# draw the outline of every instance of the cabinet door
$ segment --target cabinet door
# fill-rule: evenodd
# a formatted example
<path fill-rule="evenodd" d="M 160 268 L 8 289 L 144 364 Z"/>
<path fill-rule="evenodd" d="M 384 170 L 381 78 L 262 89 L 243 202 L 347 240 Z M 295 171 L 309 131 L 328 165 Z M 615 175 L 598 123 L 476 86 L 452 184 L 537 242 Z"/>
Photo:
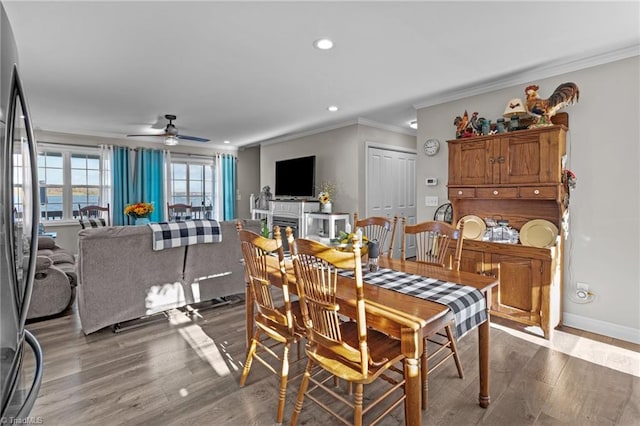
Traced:
<path fill-rule="evenodd" d="M 480 251 L 469 250 L 467 249 L 462 249 L 460 269 L 462 271 L 466 271 L 480 274 L 484 272 L 484 253 Z"/>
<path fill-rule="evenodd" d="M 487 148 L 488 140 L 480 140 L 478 141 L 468 140 L 461 143 L 450 144 L 449 167 L 449 185 L 478 185 L 486 183 L 492 173 L 488 163 L 490 153 Z"/>
<path fill-rule="evenodd" d="M 549 132 L 541 133 L 536 132 L 531 134 L 526 132 L 522 134 L 514 134 L 500 140 L 500 153 L 497 158 L 500 168 L 500 179 L 501 183 L 531 183 L 552 182 L 551 165 L 552 167 L 550 135 Z"/>
<path fill-rule="evenodd" d="M 536 324 L 540 324 L 542 275 L 542 262 L 539 260 L 509 255 L 491 254 L 492 273 L 498 275 L 500 280 L 499 290 L 497 294 L 497 299 L 493 301 L 493 309 L 518 319 L 526 320 Z"/>

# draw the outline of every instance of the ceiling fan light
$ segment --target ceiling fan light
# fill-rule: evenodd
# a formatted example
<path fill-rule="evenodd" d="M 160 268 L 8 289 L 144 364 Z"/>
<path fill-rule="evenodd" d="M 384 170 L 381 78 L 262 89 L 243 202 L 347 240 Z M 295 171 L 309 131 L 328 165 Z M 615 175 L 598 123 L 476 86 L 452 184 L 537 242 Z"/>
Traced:
<path fill-rule="evenodd" d="M 165 145 L 172 146 L 178 145 L 178 139 L 177 137 L 173 135 L 170 135 L 165 138 Z"/>

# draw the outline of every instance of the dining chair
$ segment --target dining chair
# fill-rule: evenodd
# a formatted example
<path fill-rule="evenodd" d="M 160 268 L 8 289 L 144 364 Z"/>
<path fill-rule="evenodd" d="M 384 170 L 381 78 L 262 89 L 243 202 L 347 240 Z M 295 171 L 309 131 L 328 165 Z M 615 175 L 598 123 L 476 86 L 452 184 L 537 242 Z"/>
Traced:
<path fill-rule="evenodd" d="M 289 352 L 291 344 L 299 342 L 304 336 L 304 328 L 295 321 L 301 319 L 300 307 L 299 302 L 290 300 L 280 228 L 276 225 L 273 231 L 274 235 L 273 239 L 263 237 L 253 232 L 243 229 L 239 221 L 236 226 L 241 245 L 251 295 L 257 312 L 254 318 L 255 332 L 251 340 L 240 381 L 240 387 L 244 386 L 252 366 L 253 360 L 257 360 L 272 372 L 280 377 L 280 382 L 276 420 L 278 424 L 283 423 L 286 391 L 288 381 L 289 363 Z M 274 291 L 267 267 L 267 258 L 276 255 L 280 266 L 279 285 L 283 291 Z M 276 371 L 263 356 L 266 352 L 280 362 L 280 372 Z M 281 355 L 275 352 L 273 347 L 282 343 L 283 349 Z M 281 304 L 276 304 L 275 300 L 280 293 L 282 297 Z M 292 235 L 291 228 L 286 228 L 287 234 Z M 298 346 L 298 359 L 300 359 L 300 350 Z M 266 343 L 271 339 L 271 344 Z"/>
<path fill-rule="evenodd" d="M 110 215 L 110 205 L 108 202 L 106 206 L 92 205 L 87 205 L 83 207 L 78 202 L 78 213 L 82 221 L 83 218 L 92 219 L 101 219 L 105 220 L 107 226 L 111 226 Z"/>
<path fill-rule="evenodd" d="M 462 222 L 457 230 L 453 225 L 439 221 L 427 221 L 412 225 L 406 223 L 406 218 L 402 218 L 403 233 L 401 255 L 401 259 L 405 259 L 407 240 L 410 236 L 415 237 L 416 261 L 448 269 L 459 270 L 460 266 L 463 243 L 463 237 L 464 223 Z M 421 357 L 421 366 L 423 389 L 422 405 L 424 410 L 428 407 L 427 388 L 427 381 L 428 375 L 450 358 L 453 357 L 460 379 L 464 378 L 464 374 L 457 348 L 455 335 L 453 331 L 455 327 L 455 320 L 444 326 L 444 330 L 430 336 L 425 337 L 423 353 Z M 432 353 L 428 353 L 428 342 L 434 343 L 440 347 Z M 438 357 L 442 357 L 433 366 L 430 362 Z M 454 240 L 455 246 L 452 254 L 449 248 Z M 441 356 L 442 352 L 448 350 L 447 355 Z"/>
<path fill-rule="evenodd" d="M 378 217 L 374 216 L 361 219 L 358 218 L 358 213 L 354 212 L 354 229 L 362 228 L 363 235 L 367 236 L 369 241 L 378 240 L 380 251 L 380 256 L 385 255 L 390 258 L 393 256 L 393 248 L 395 237 L 398 219 L 397 215 L 394 216 L 393 220 L 385 217 Z M 390 236 L 388 248 L 385 250 L 387 240 Z"/>
<path fill-rule="evenodd" d="M 301 304 L 302 315 L 307 334 L 306 352 L 308 361 L 301 383 L 290 425 L 296 425 L 306 397 L 345 424 L 362 425 L 363 417 L 375 407 L 380 407 L 370 415 L 375 417 L 371 423 L 375 423 L 405 401 L 404 385 L 405 381 L 402 365 L 396 366 L 406 357 L 401 353 L 400 341 L 367 327 L 365 312 L 366 306 L 363 285 L 360 252 L 356 236 L 353 240 L 354 251 L 350 252 L 341 252 L 315 241 L 297 238 L 293 243 L 293 260 L 297 289 Z M 336 298 L 339 276 L 337 271 L 353 271 L 355 277 L 350 285 L 354 287 L 355 320 L 343 321 L 346 316 Z M 375 388 L 380 392 L 364 407 L 364 385 L 375 383 L 387 383 L 386 389 Z M 346 407 L 351 408 L 353 417 L 351 421 L 343 416 Z M 346 388 L 335 387 L 340 379 L 346 382 Z M 342 403 L 332 407 L 331 402 Z M 323 391 L 328 395 L 317 395 Z M 355 395 L 351 392 L 355 386 Z M 378 406 L 385 400 L 384 406 Z"/>
<path fill-rule="evenodd" d="M 192 218 L 192 206 L 189 204 L 184 204 L 180 203 L 172 204 L 167 203 L 167 221 L 181 221 L 188 220 Z"/>

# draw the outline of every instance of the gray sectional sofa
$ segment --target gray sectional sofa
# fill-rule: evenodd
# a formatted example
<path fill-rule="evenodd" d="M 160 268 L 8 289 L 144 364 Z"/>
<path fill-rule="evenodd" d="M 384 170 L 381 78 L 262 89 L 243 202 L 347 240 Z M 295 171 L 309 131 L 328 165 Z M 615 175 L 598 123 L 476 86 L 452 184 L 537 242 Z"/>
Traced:
<path fill-rule="evenodd" d="M 199 244 L 152 251 L 152 232 L 149 226 L 117 226 L 86 229 L 79 231 L 77 268 L 78 278 L 77 298 L 79 315 L 84 333 L 88 334 L 111 325 L 147 316 L 155 313 L 196 302 L 201 302 L 244 292 L 245 284 L 241 250 L 234 221 L 221 221 L 222 242 L 218 243 Z M 260 220 L 243 220 L 243 228 L 258 232 L 261 224 Z"/>
<path fill-rule="evenodd" d="M 53 238 L 46 236 L 38 236 L 38 247 L 33 289 L 27 317 L 28 320 L 38 319 L 55 315 L 62 313 L 70 307 L 74 301 L 77 281 L 75 267 L 75 261 L 73 253 L 57 245 Z"/>

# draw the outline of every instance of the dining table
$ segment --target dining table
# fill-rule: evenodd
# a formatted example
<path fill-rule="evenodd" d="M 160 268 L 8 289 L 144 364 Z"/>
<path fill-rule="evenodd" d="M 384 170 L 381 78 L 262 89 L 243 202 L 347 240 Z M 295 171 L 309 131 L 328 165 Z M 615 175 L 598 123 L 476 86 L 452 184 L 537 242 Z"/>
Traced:
<path fill-rule="evenodd" d="M 402 352 L 405 356 L 404 362 L 405 388 L 405 424 L 413 426 L 422 424 L 422 384 L 420 366 L 420 361 L 423 350 L 424 338 L 431 336 L 443 328 L 454 319 L 454 312 L 446 305 L 374 284 L 368 283 L 364 276 L 364 289 L 367 326 L 394 337 L 400 339 Z M 462 271 L 450 270 L 409 260 L 392 259 L 385 257 L 379 257 L 379 267 L 405 273 L 475 288 L 482 293 L 486 302 L 486 320 L 476 326 L 478 333 L 479 388 L 479 405 L 485 409 L 490 403 L 489 386 L 490 324 L 489 313 L 492 289 L 499 284 L 498 278 Z M 352 318 L 356 318 L 356 289 L 352 278 L 345 276 L 338 276 L 337 297 L 341 307 L 340 313 Z M 254 306 L 249 286 L 246 288 L 246 306 L 247 344 L 249 344 L 253 331 Z M 289 291 L 296 293 L 296 279 L 292 262 L 287 259 L 285 262 Z M 268 260 L 268 266 L 272 271 L 272 283 L 276 284 L 281 281 L 277 257 L 273 257 Z"/>

